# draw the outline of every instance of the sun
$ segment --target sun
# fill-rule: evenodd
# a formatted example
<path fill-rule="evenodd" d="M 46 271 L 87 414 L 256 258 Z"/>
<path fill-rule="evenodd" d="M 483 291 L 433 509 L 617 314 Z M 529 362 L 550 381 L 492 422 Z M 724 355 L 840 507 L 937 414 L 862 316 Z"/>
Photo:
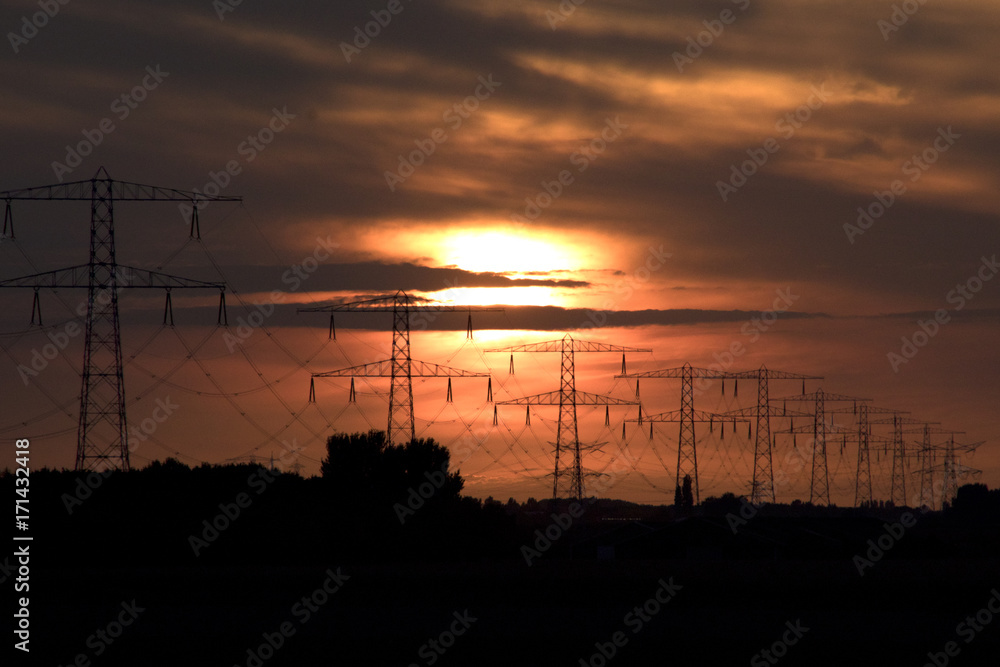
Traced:
<path fill-rule="evenodd" d="M 438 253 L 443 264 L 456 266 L 467 271 L 481 273 L 522 273 L 572 270 L 576 264 L 567 248 L 558 244 L 520 234 L 496 231 L 467 231 L 447 236 L 442 241 Z"/>

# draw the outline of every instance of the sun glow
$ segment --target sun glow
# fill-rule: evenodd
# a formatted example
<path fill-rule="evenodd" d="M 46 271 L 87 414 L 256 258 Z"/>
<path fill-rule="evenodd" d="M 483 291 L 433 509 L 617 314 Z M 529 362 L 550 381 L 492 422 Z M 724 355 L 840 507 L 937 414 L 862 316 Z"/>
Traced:
<path fill-rule="evenodd" d="M 441 241 L 440 258 L 443 263 L 474 272 L 514 273 L 568 270 L 577 268 L 566 247 L 523 235 L 494 231 L 464 232 L 446 237 Z"/>
<path fill-rule="evenodd" d="M 538 306 L 561 305 L 562 300 L 555 289 L 543 286 L 516 287 L 496 288 L 458 288 L 443 290 L 433 294 L 434 300 L 461 305 L 502 305 L 519 306 L 534 305 Z"/>

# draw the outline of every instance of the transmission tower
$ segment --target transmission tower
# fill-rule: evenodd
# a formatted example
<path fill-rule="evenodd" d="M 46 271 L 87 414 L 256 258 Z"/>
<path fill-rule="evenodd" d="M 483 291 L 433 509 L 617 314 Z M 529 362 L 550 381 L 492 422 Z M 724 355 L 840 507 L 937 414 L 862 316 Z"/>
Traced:
<path fill-rule="evenodd" d="M 575 339 L 567 333 L 562 339 L 531 344 L 485 350 L 494 353 L 507 352 L 561 352 L 561 381 L 559 390 L 500 402 L 496 405 L 559 405 L 559 417 L 555 447 L 555 466 L 553 474 L 553 499 L 559 499 L 561 491 L 571 498 L 582 499 L 585 491 L 581 449 L 578 430 L 577 405 L 639 405 L 638 401 L 624 400 L 576 390 L 574 353 L 579 352 L 621 352 L 623 356 L 622 365 L 625 372 L 625 352 L 651 352 L 650 349 L 633 348 Z M 568 471 L 560 457 L 565 450 L 571 450 L 573 461 Z"/>
<path fill-rule="evenodd" d="M 469 312 L 467 338 L 472 338 L 471 311 L 504 311 L 500 308 L 476 306 L 453 306 L 424 303 L 414 304 L 414 299 L 401 290 L 394 295 L 385 296 L 354 302 L 301 309 L 297 312 L 330 312 L 330 338 L 335 340 L 334 312 L 393 313 L 393 334 L 391 358 L 348 368 L 312 374 L 310 389 L 310 401 L 315 402 L 314 378 L 339 377 L 391 377 L 389 400 L 387 435 L 390 443 L 404 443 L 412 441 L 415 437 L 412 377 L 490 377 L 490 373 L 477 373 L 425 362 L 412 360 L 410 348 L 410 314 L 417 313 Z"/>
<path fill-rule="evenodd" d="M 676 472 L 676 488 L 680 486 L 684 477 L 688 475 L 692 476 L 694 501 L 699 502 L 699 492 L 695 430 L 694 423 L 700 421 L 724 421 L 720 415 L 695 410 L 693 378 L 722 379 L 724 392 L 724 379 L 740 377 L 739 373 L 734 373 L 694 367 L 687 363 L 680 367 L 636 373 L 623 373 L 614 377 L 619 378 L 636 378 L 638 395 L 638 381 L 642 378 L 681 378 L 681 410 L 666 412 L 650 417 L 656 421 L 679 422 L 678 453 L 678 460 Z M 742 422 L 746 419 L 736 419 Z"/>
<path fill-rule="evenodd" d="M 33 322 L 36 311 L 41 324 L 41 306 L 38 294 L 40 288 L 86 288 L 88 293 L 75 470 L 130 469 L 120 333 L 118 291 L 123 288 L 150 288 L 165 289 L 167 297 L 163 324 L 172 324 L 171 289 L 214 288 L 220 290 L 219 324 L 224 321 L 224 284 L 204 282 L 117 264 L 113 210 L 115 201 L 182 201 L 191 203 L 191 238 L 200 238 L 198 209 L 201 202 L 214 201 L 240 202 L 242 197 L 209 196 L 200 193 L 113 180 L 102 166 L 92 179 L 0 192 L 0 197 L 6 201 L 4 235 L 14 236 L 11 202 L 15 200 L 89 201 L 91 205 L 89 260 L 87 264 L 1 281 L 0 288 L 34 287 Z"/>
<path fill-rule="evenodd" d="M 941 468 L 935 466 L 935 456 L 938 451 L 947 451 L 947 445 L 934 445 L 931 441 L 932 434 L 943 435 L 948 435 L 953 443 L 955 434 L 963 434 L 964 432 L 932 427 L 929 423 L 924 423 L 923 428 L 904 430 L 903 433 L 918 433 L 922 435 L 919 451 L 920 461 L 920 470 L 916 471 L 920 474 L 920 494 L 919 498 L 920 506 L 933 510 L 935 506 L 935 497 L 933 481 L 935 471 Z"/>
<path fill-rule="evenodd" d="M 906 507 L 908 502 L 906 494 L 906 459 L 907 453 L 903 426 L 907 424 L 938 424 L 934 422 L 926 422 L 911 418 L 903 417 L 899 414 L 894 414 L 892 418 L 887 418 L 869 421 L 869 425 L 893 424 L 893 435 L 891 439 L 893 455 L 892 462 L 890 501 L 897 507 Z"/>
<path fill-rule="evenodd" d="M 880 437 L 872 434 L 872 423 L 870 419 L 870 414 L 887 414 L 892 415 L 905 414 L 905 411 L 870 406 L 867 402 L 860 402 L 853 408 L 841 408 L 831 411 L 831 413 L 846 413 L 853 412 L 857 418 L 857 431 L 855 435 L 849 437 L 845 436 L 845 440 L 856 440 L 858 445 L 858 454 L 854 506 L 858 507 L 863 503 L 871 504 L 873 500 L 870 457 L 870 444 L 871 440 L 881 441 Z"/>
<path fill-rule="evenodd" d="M 755 407 L 726 412 L 724 416 L 751 416 L 755 418 L 756 428 L 754 447 L 754 470 L 751 491 L 751 502 L 756 504 L 776 502 L 773 478 L 773 438 L 771 433 L 770 420 L 772 416 L 789 416 L 786 409 L 780 410 L 770 404 L 769 393 L 769 380 L 776 379 L 785 380 L 802 379 L 802 393 L 805 394 L 805 379 L 822 379 L 822 376 L 812 376 L 768 369 L 763 364 L 758 370 L 731 373 L 727 376 L 742 379 L 757 379 L 757 403 Z M 794 413 L 794 416 L 804 416 L 808 413 Z"/>
<path fill-rule="evenodd" d="M 810 487 L 810 504 L 816 500 L 830 506 L 829 477 L 826 443 L 828 434 L 831 429 L 826 422 L 825 402 L 830 401 L 854 402 L 856 407 L 858 403 L 866 402 L 871 400 L 830 393 L 819 389 L 809 394 L 780 398 L 784 402 L 813 402 L 813 425 L 804 427 L 796 427 L 783 432 L 799 433 L 806 432 L 810 427 L 813 435 L 812 448 L 812 465 Z"/>
<path fill-rule="evenodd" d="M 961 465 L 958 460 L 957 452 L 974 453 L 976 449 L 985 443 L 981 442 L 970 444 L 956 444 L 953 434 L 944 448 L 945 452 L 944 459 L 941 469 L 944 479 L 942 491 L 942 510 L 945 503 L 952 504 L 957 496 L 959 478 L 979 475 L 983 471 Z"/>
<path fill-rule="evenodd" d="M 641 424 L 645 421 L 650 422 L 650 438 L 653 433 L 652 423 L 671 423 L 676 422 L 681 424 L 682 433 L 686 433 L 693 443 L 694 437 L 694 423 L 710 423 L 710 432 L 714 431 L 714 423 L 719 422 L 721 426 L 721 436 L 724 440 L 726 422 L 731 421 L 734 434 L 736 421 L 749 423 L 748 418 L 694 410 L 693 405 L 685 402 L 682 394 L 682 409 L 644 416 L 640 413 L 639 418 L 625 420 L 631 422 L 635 421 Z M 697 464 L 697 453 L 695 448 L 690 446 L 690 459 L 682 460 L 679 452 L 675 488 L 682 488 L 684 477 L 688 475 L 692 476 L 693 498 L 695 504 L 700 503 Z M 686 466 L 690 461 L 690 467 Z"/>

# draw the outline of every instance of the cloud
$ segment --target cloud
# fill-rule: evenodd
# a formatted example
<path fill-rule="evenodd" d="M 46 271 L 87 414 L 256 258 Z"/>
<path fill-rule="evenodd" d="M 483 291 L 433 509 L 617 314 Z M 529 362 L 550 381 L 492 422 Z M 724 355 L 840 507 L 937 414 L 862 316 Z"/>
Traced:
<path fill-rule="evenodd" d="M 371 261 L 363 262 L 322 264 L 304 280 L 300 279 L 286 267 L 231 267 L 225 270 L 242 292 L 269 292 L 274 289 L 288 290 L 293 283 L 315 292 L 340 291 L 394 292 L 400 290 L 411 292 L 436 292 L 461 287 L 465 288 L 482 287 L 496 288 L 511 287 L 554 287 L 572 289 L 582 289 L 591 286 L 587 281 L 564 279 L 549 279 L 541 277 L 521 278 L 494 273 L 473 272 L 451 267 L 431 267 L 410 263 L 391 263 Z"/>

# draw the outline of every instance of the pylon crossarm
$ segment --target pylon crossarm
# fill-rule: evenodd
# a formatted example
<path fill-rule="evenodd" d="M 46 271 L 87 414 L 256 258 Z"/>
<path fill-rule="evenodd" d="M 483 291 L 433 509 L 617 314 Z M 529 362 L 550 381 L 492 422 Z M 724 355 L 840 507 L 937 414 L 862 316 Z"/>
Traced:
<path fill-rule="evenodd" d="M 382 360 L 374 362 L 337 370 L 313 374 L 312 377 L 318 378 L 329 377 L 392 377 L 393 360 Z M 411 360 L 410 377 L 489 377 L 490 373 L 468 371 L 422 361 Z"/>
<path fill-rule="evenodd" d="M 935 472 L 945 471 L 946 472 L 955 472 L 961 474 L 971 474 L 980 473 L 983 471 L 955 462 L 944 462 L 946 463 L 937 464 L 928 468 L 914 471 L 912 472 L 921 473 L 930 471 Z"/>
<path fill-rule="evenodd" d="M 876 425 L 910 424 L 939 424 L 939 422 L 926 422 L 918 419 L 901 417 L 895 418 L 886 418 L 875 420 L 869 420 L 869 424 Z M 922 428 L 921 430 L 918 432 L 922 432 Z"/>
<path fill-rule="evenodd" d="M 957 431 L 940 428 L 931 428 L 910 429 L 903 429 L 901 433 L 907 433 L 912 434 L 917 433 L 922 434 L 926 433 L 940 435 L 955 435 L 964 434 L 964 431 Z M 928 422 L 920 422 L 918 423 L 932 424 Z"/>
<path fill-rule="evenodd" d="M 663 369 L 644 372 L 630 373 L 615 375 L 614 378 L 681 378 L 688 375 L 693 378 L 724 379 L 735 378 L 737 374 L 731 374 L 726 372 L 703 368 L 695 367 L 680 367 L 676 368 Z"/>
<path fill-rule="evenodd" d="M 574 403 L 578 405 L 638 405 L 640 401 L 627 400 L 575 390 L 568 397 L 564 397 L 564 393 L 559 390 L 498 402 L 497 405 L 560 405 L 566 402 Z"/>
<path fill-rule="evenodd" d="M 816 428 L 814 423 L 809 423 L 800 425 L 787 429 L 772 431 L 776 434 L 813 434 Z M 833 434 L 845 434 L 856 433 L 853 426 L 849 427 L 843 426 L 839 424 L 831 424 L 827 423 L 825 428 L 828 435 Z"/>
<path fill-rule="evenodd" d="M 400 291 L 394 294 L 347 302 L 297 309 L 298 313 L 317 312 L 370 312 L 374 313 L 389 312 L 395 312 L 402 309 L 414 312 L 482 312 L 486 311 L 503 312 L 504 308 L 484 306 L 462 306 L 424 302 L 414 303 L 414 298 L 404 292 Z"/>
<path fill-rule="evenodd" d="M 209 282 L 196 280 L 172 275 L 164 273 L 131 267 L 119 264 L 117 268 L 119 273 L 119 288 L 214 288 L 222 290 L 226 289 L 225 283 Z"/>
<path fill-rule="evenodd" d="M 53 288 L 89 288 L 89 265 L 80 265 L 72 267 L 34 274 L 0 281 L 0 288 L 48 287 Z"/>
<path fill-rule="evenodd" d="M 404 293 L 400 292 L 392 295 L 387 295 L 349 302 L 337 303 L 307 308 L 301 308 L 296 312 L 326 312 L 338 310 L 351 310 L 356 306 L 365 307 L 363 306 L 388 302 L 390 303 L 373 312 L 390 312 L 394 309 L 397 297 L 401 295 L 405 306 L 416 307 L 410 303 L 413 299 Z"/>
<path fill-rule="evenodd" d="M 488 349 L 484 351 L 489 353 L 504 352 L 561 352 L 565 351 L 582 352 L 651 352 L 651 349 L 620 346 L 591 341 L 574 339 L 570 338 L 507 347 Z"/>
<path fill-rule="evenodd" d="M 390 305 L 359 305 L 355 303 L 343 304 L 297 309 L 298 313 L 319 312 L 349 312 L 390 313 L 404 308 Z M 409 305 L 405 309 L 411 312 L 503 312 L 503 308 L 467 306 Z"/>
<path fill-rule="evenodd" d="M 218 201 L 241 202 L 242 196 L 212 196 L 202 193 L 140 184 L 95 177 L 94 179 L 11 190 L 0 193 L 0 199 L 13 200 L 91 200 L 94 182 L 101 181 L 110 184 L 110 193 L 113 200 L 120 201 Z"/>
<path fill-rule="evenodd" d="M 728 372 L 726 374 L 727 379 L 765 379 L 784 380 L 797 379 L 801 380 L 810 379 L 824 379 L 824 376 L 817 376 L 774 370 L 764 367 L 755 370 Z"/>
<path fill-rule="evenodd" d="M 225 289 L 226 285 L 222 283 L 205 282 L 117 264 L 116 270 L 117 288 L 208 288 Z M 72 267 L 0 281 L 0 288 L 46 287 L 51 288 L 89 288 L 89 264 Z"/>
<path fill-rule="evenodd" d="M 768 405 L 766 412 L 762 412 L 762 416 L 781 417 L 812 417 L 813 413 L 785 409 L 781 407 L 773 405 Z M 759 414 L 757 406 L 746 407 L 720 413 L 720 416 L 724 418 L 739 417 L 755 417 Z"/>
<path fill-rule="evenodd" d="M 847 401 L 859 403 L 865 402 L 869 402 L 873 399 L 867 398 L 862 398 L 831 393 L 826 392 L 820 391 L 792 396 L 773 398 L 772 401 L 815 401 L 819 399 L 827 401 Z"/>
<path fill-rule="evenodd" d="M 868 406 L 867 410 L 869 414 L 910 414 L 910 412 L 901 410 L 872 406 Z M 853 413 L 853 407 L 844 407 L 826 411 L 830 413 Z M 877 423 L 873 420 L 869 420 L 869 424 Z M 892 421 L 888 419 L 887 423 L 892 423 Z"/>
<path fill-rule="evenodd" d="M 689 420 L 695 422 L 704 422 L 708 423 L 717 422 L 721 424 L 725 422 L 746 422 L 751 421 L 747 418 L 719 413 L 715 413 L 699 410 L 684 411 L 680 410 L 674 410 L 650 415 L 644 415 L 641 420 L 637 418 L 631 419 L 626 419 L 627 422 L 678 422 L 684 420 Z"/>

